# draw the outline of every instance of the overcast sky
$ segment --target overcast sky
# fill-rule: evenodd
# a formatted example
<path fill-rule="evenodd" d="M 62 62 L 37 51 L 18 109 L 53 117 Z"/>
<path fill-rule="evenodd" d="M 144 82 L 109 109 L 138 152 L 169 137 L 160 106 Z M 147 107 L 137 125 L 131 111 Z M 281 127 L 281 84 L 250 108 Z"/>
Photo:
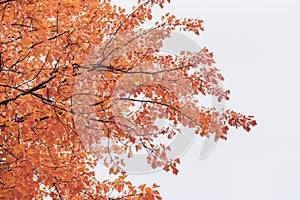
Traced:
<path fill-rule="evenodd" d="M 299 116 L 300 108 L 299 104 L 300 94 L 300 46 L 299 34 L 300 4 L 298 0 L 254 0 L 250 1 L 236 0 L 177 0 L 168 5 L 165 10 L 173 13 L 178 17 L 196 17 L 204 20 L 206 30 L 199 38 L 189 34 L 185 34 L 201 46 L 206 46 L 214 53 L 216 62 L 226 79 L 223 87 L 231 89 L 231 99 L 225 106 L 240 112 L 256 116 L 259 125 L 248 134 L 241 130 L 232 130 L 229 135 L 228 141 L 219 141 L 212 153 L 204 160 L 197 159 L 204 139 L 196 139 L 191 147 L 182 158 L 179 174 L 176 176 L 162 171 L 140 175 L 130 175 L 128 179 L 138 184 L 154 182 L 161 186 L 160 191 L 165 200 L 189 199 L 216 200 L 280 200 L 284 199 L 293 200 L 300 199 L 300 141 Z M 99 177 L 106 177 L 105 170 L 100 167 L 97 172 Z M 131 1 L 123 1 L 122 5 L 128 6 Z M 159 17 L 160 11 L 156 10 L 155 17 Z"/>

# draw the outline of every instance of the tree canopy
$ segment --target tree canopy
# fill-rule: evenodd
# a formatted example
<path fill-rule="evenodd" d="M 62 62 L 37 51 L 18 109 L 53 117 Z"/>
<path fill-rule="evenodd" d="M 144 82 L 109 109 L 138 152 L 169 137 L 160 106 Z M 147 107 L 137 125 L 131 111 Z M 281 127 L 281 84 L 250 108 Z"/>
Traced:
<path fill-rule="evenodd" d="M 201 106 L 193 96 L 198 95 L 214 95 L 221 101 L 228 100 L 230 91 L 222 88 L 219 83 L 224 80 L 213 59 L 213 54 L 205 47 L 194 52 L 182 51 L 180 55 L 160 54 L 163 42 L 175 30 L 192 32 L 198 35 L 204 30 L 202 20 L 187 18 L 179 19 L 169 13 L 165 14 L 148 29 L 140 28 L 145 22 L 152 21 L 152 11 L 154 6 L 164 7 L 170 0 L 138 0 L 131 11 L 112 4 L 109 0 L 62 0 L 58 1 L 34 0 L 5 0 L 0 2 L 1 25 L 0 30 L 0 169 L 0 197 L 4 199 L 42 199 L 47 196 L 56 199 L 161 199 L 157 184 L 136 186 L 127 180 L 126 172 L 122 168 L 124 160 L 121 155 L 125 153 L 130 160 L 134 152 L 147 151 L 147 163 L 153 168 L 160 167 L 177 175 L 180 159 L 168 158 L 167 153 L 172 148 L 156 139 L 162 137 L 171 140 L 179 134 L 182 126 L 194 128 L 196 135 L 218 139 L 226 139 L 229 127 L 243 128 L 247 131 L 257 123 L 252 116 L 244 115 L 229 109 L 220 111 L 212 107 L 208 108 Z M 117 178 L 114 180 L 97 181 L 93 170 L 100 158 Z M 156 123 L 160 118 L 169 122 L 167 126 L 160 127 Z"/>

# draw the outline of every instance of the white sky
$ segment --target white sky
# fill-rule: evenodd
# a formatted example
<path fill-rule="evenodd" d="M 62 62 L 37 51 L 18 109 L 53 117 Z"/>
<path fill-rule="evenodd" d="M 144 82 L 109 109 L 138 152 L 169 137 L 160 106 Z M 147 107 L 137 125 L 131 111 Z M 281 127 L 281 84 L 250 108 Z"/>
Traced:
<path fill-rule="evenodd" d="M 195 37 L 188 33 L 187 36 L 207 47 L 214 52 L 216 62 L 226 79 L 224 86 L 232 91 L 231 100 L 227 103 L 227 107 L 248 114 L 255 115 L 258 121 L 258 126 L 252 130 L 251 135 L 244 132 L 232 130 L 229 135 L 228 142 L 220 141 L 210 156 L 202 161 L 198 159 L 203 139 L 197 139 L 187 153 L 183 156 L 179 174 L 176 176 L 162 171 L 140 175 L 130 175 L 129 179 L 137 184 L 148 183 L 155 183 L 161 186 L 160 191 L 164 199 L 179 200 L 184 199 L 223 200 L 280 200 L 284 199 L 293 200 L 300 199 L 300 143 L 299 116 L 300 108 L 299 104 L 300 94 L 300 42 L 299 35 L 300 4 L 298 0 L 254 0 L 250 1 L 234 0 L 183 0 L 172 1 L 165 11 L 170 11 L 178 17 L 196 17 L 204 20 L 206 31 L 199 37 Z M 107 177 L 105 170 L 99 167 L 97 174 L 102 177 Z M 122 5 L 128 5 L 133 1 L 123 1 Z M 157 14 L 162 12 L 157 10 Z"/>

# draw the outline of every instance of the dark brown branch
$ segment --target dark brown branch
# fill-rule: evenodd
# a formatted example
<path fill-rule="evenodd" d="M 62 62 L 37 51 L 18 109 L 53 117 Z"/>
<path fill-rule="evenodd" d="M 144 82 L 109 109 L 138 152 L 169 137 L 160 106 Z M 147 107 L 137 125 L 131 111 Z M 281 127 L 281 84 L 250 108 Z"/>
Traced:
<path fill-rule="evenodd" d="M 33 92 L 41 89 L 46 87 L 46 84 L 56 77 L 57 76 L 53 76 L 51 77 L 47 80 L 42 82 L 36 86 L 22 93 L 17 95 L 16 97 L 5 100 L 0 102 L 0 105 L 7 105 L 9 102 L 14 101 L 19 98 L 19 97 L 24 96 L 28 94 L 33 94 Z M 37 95 L 36 93 L 35 95 Z"/>
<path fill-rule="evenodd" d="M 15 1 L 17 0 L 6 0 L 1 2 L 0 1 L 0 5 L 3 4 Z"/>

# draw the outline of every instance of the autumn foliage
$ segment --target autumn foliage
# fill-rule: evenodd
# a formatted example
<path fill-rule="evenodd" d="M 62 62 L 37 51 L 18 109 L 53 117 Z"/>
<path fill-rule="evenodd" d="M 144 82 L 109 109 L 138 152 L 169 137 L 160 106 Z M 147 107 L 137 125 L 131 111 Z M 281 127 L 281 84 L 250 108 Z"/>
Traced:
<path fill-rule="evenodd" d="M 164 39 L 168 38 L 173 30 L 189 31 L 198 35 L 203 29 L 202 20 L 185 18 L 180 20 L 170 13 L 164 15 L 148 29 L 140 29 L 141 25 L 152 19 L 152 10 L 155 5 L 163 8 L 166 0 L 139 0 L 131 12 L 113 4 L 108 0 L 93 1 L 89 0 L 62 0 L 58 1 L 34 0 L 2 0 L 0 4 L 1 27 L 0 32 L 0 199 L 42 199 L 48 196 L 57 199 L 161 199 L 157 184 L 134 186 L 127 178 L 126 172 L 122 168 L 124 161 L 120 155 L 125 154 L 131 159 L 133 153 L 144 150 L 148 153 L 147 162 L 154 168 L 160 167 L 177 175 L 180 160 L 168 158 L 167 154 L 171 147 L 157 141 L 157 137 L 164 137 L 170 140 L 180 133 L 180 126 L 194 128 L 196 135 L 226 139 L 229 127 L 241 127 L 248 131 L 257 124 L 252 116 L 247 116 L 231 110 L 218 111 L 214 108 L 199 107 L 197 101 L 192 99 L 192 95 L 214 95 L 221 101 L 229 99 L 229 91 L 222 88 L 218 82 L 225 80 L 214 64 L 213 55 L 206 47 L 196 52 L 182 51 L 179 56 L 159 54 Z M 110 172 L 118 176 L 114 181 L 105 180 L 100 182 L 95 177 L 93 169 L 100 158 L 110 168 Z M 167 127 L 158 127 L 155 122 L 158 118 L 170 121 Z M 137 111 L 133 112 L 131 108 L 138 105 Z"/>

